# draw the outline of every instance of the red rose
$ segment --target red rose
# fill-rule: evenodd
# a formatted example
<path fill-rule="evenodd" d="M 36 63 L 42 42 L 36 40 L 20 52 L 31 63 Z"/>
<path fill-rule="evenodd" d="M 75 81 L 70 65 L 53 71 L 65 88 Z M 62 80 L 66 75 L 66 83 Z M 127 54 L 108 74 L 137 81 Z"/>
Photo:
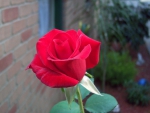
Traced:
<path fill-rule="evenodd" d="M 37 53 L 34 58 L 32 62 L 30 64 L 28 68 L 31 68 L 36 75 L 38 79 L 39 79 L 46 85 L 52 87 L 60 88 L 65 87 L 70 87 L 74 86 L 80 82 L 84 75 L 87 69 L 93 68 L 99 61 L 100 42 L 94 40 L 88 37 L 81 32 L 81 30 L 75 31 L 76 30 L 63 31 L 55 29 L 54 29 L 41 38 L 39 40 L 36 45 Z"/>

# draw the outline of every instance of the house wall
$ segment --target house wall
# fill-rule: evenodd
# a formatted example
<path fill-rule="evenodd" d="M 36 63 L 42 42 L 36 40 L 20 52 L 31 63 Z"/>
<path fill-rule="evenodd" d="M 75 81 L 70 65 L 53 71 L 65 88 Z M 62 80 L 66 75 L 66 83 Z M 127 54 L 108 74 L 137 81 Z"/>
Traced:
<path fill-rule="evenodd" d="M 38 1 L 36 0 L 0 0 L 0 113 L 48 113 L 52 106 L 60 100 L 64 98 L 59 89 L 52 89 L 44 85 L 39 81 L 31 70 L 25 70 L 25 69 L 30 62 L 32 60 L 35 53 L 35 44 L 39 37 L 38 36 L 38 31 L 39 27 L 38 22 Z"/>
<path fill-rule="evenodd" d="M 63 16 L 64 14 L 63 18 L 64 22 L 63 21 L 64 28 L 65 30 L 72 29 L 78 30 L 79 28 L 79 21 L 81 21 L 85 24 L 89 24 L 91 26 L 89 32 L 89 34 L 88 35 L 93 38 L 95 38 L 94 32 L 95 32 L 93 28 L 94 28 L 94 20 L 93 15 L 94 13 L 92 5 L 92 0 L 89 0 L 89 3 L 86 2 L 86 0 L 63 0 L 63 7 L 64 5 L 63 12 Z"/>

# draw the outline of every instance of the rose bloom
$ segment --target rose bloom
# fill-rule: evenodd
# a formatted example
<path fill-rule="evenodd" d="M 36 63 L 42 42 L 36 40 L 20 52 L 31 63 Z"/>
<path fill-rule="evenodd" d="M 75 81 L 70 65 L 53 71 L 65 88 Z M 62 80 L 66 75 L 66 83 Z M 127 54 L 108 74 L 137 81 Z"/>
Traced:
<path fill-rule="evenodd" d="M 73 30 L 63 31 L 55 29 L 53 29 L 44 36 L 38 40 L 37 44 L 36 45 L 37 52 L 34 57 L 34 58 L 27 68 L 31 68 L 41 82 L 50 87 L 54 88 L 71 87 L 77 85 L 82 79 L 85 74 L 86 70 L 92 68 L 96 65 L 97 65 L 99 61 L 100 43 L 101 42 L 92 39 L 87 36 L 80 30 L 77 31 Z"/>

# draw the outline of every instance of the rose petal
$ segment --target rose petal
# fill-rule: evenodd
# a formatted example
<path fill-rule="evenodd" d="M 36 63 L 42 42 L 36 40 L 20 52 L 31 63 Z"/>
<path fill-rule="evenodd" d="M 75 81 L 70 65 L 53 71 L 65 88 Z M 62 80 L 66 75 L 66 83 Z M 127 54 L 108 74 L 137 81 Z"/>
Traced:
<path fill-rule="evenodd" d="M 79 83 L 80 82 L 68 76 L 64 75 L 60 75 L 58 76 L 57 74 L 49 72 L 50 73 L 45 73 L 41 80 L 41 82 L 50 87 L 55 88 L 60 88 L 65 87 L 63 88 L 72 87 Z"/>
<path fill-rule="evenodd" d="M 81 43 L 81 39 L 79 37 L 78 40 L 76 42 L 76 46 L 73 52 L 70 57 L 71 58 L 72 58 L 78 54 L 79 54 L 79 50 Z"/>
<path fill-rule="evenodd" d="M 101 43 L 98 41 L 94 40 L 91 38 L 90 38 L 83 34 L 81 30 L 78 30 L 78 35 L 80 36 L 81 40 L 81 44 L 80 49 L 82 50 L 84 47 L 85 46 L 89 44 L 90 44 L 92 49 L 91 48 L 91 52 L 89 56 L 86 60 L 86 69 L 88 69 L 92 68 L 97 65 L 99 61 L 99 57 L 100 47 Z"/>
<path fill-rule="evenodd" d="M 84 47 L 82 51 L 81 52 L 80 51 L 78 55 L 73 58 L 75 59 L 84 59 L 88 58 L 88 57 L 91 53 L 91 47 L 89 43 L 88 45 Z"/>
<path fill-rule="evenodd" d="M 38 40 L 44 42 L 45 44 L 46 45 L 50 45 L 48 44 L 52 41 L 50 40 L 54 40 L 53 39 L 58 33 L 65 32 L 57 29 L 54 29 L 52 30 L 46 34 L 41 38 Z"/>
<path fill-rule="evenodd" d="M 71 37 L 74 42 L 77 42 L 78 38 L 79 38 L 77 32 L 74 30 L 69 30 L 65 32 Z"/>
<path fill-rule="evenodd" d="M 68 41 L 68 38 L 66 41 L 62 42 L 60 40 L 56 39 L 54 40 L 55 50 L 57 55 L 59 59 L 65 59 L 69 58 L 73 51 L 71 50 L 70 45 Z"/>
<path fill-rule="evenodd" d="M 75 43 L 74 40 L 72 40 L 71 36 L 64 32 L 57 34 L 54 38 L 54 39 L 58 39 L 64 41 L 68 40 L 69 43 L 72 50 L 73 51 L 76 45 L 76 41 Z"/>
<path fill-rule="evenodd" d="M 60 71 L 66 75 L 71 77 L 72 78 L 73 78 L 79 81 L 82 79 L 86 71 L 86 64 L 85 60 L 77 59 L 73 60 L 65 61 L 55 61 L 55 64 Z"/>
<path fill-rule="evenodd" d="M 57 69 L 53 63 L 54 62 L 52 62 L 46 59 L 49 57 L 48 53 L 46 49 L 47 49 L 47 47 L 44 43 L 40 41 L 40 42 L 37 43 L 37 53 L 40 59 L 44 66 L 45 66 L 50 69 L 54 71 L 57 71 Z"/>
<path fill-rule="evenodd" d="M 60 30 L 54 29 L 45 35 L 43 38 L 39 39 L 39 40 L 36 46 L 37 48 L 37 53 L 34 58 L 33 60 L 27 68 L 31 68 L 36 75 L 38 79 L 39 79 L 45 84 L 51 87 L 58 87 L 56 88 L 65 87 L 70 87 L 74 86 L 80 82 L 84 75 L 86 71 L 86 69 L 88 69 L 96 65 L 98 62 L 99 53 L 97 49 L 99 49 L 100 43 L 91 39 L 86 36 L 80 31 L 77 32 L 73 30 L 70 30 L 65 32 Z M 65 50 L 64 52 L 65 48 L 67 48 L 66 51 Z"/>
<path fill-rule="evenodd" d="M 87 46 L 86 45 L 80 53 L 78 50 L 78 55 L 74 56 L 71 57 L 73 58 L 63 59 L 53 59 L 50 57 L 48 57 L 48 60 L 56 62 L 54 61 L 63 61 L 67 62 L 68 61 L 80 59 L 81 60 L 85 60 L 85 59 L 89 57 L 87 56 L 89 56 L 91 52 L 91 47 L 89 43 Z"/>
<path fill-rule="evenodd" d="M 55 46 L 53 42 L 51 42 L 47 48 L 47 50 L 48 56 L 52 58 L 53 59 L 58 59 L 57 52 L 56 50 L 55 52 Z"/>
<path fill-rule="evenodd" d="M 66 74 L 58 73 L 60 72 L 55 72 L 49 69 L 43 65 L 40 59 L 37 54 L 36 54 L 33 60 L 29 66 L 29 68 L 31 68 L 36 75 L 38 79 L 40 79 L 42 82 L 43 83 L 48 86 L 53 87 L 61 88 L 62 87 L 69 87 L 74 86 L 80 82 L 78 81 L 77 80 L 65 75 Z"/>
<path fill-rule="evenodd" d="M 53 30 L 52 30 L 44 36 L 41 38 L 39 40 L 36 45 L 37 52 L 39 56 L 42 61 L 42 62 L 44 65 L 48 65 L 47 60 L 48 55 L 47 50 L 48 47 L 51 41 L 53 40 L 54 36 L 58 34 L 59 33 L 63 32 L 63 31 L 55 29 Z"/>
<path fill-rule="evenodd" d="M 74 51 L 76 44 L 67 33 L 63 32 L 62 33 L 58 33 L 54 38 L 49 45 L 48 49 L 47 50 L 48 53 L 50 58 L 52 59 L 61 60 L 59 59 L 69 58 Z M 63 45 L 65 47 L 60 47 Z M 64 49 L 62 50 L 60 50 L 60 49 Z M 59 40 L 59 44 L 58 42 Z M 58 51 L 57 49 L 58 49 L 59 49 Z M 61 43 L 63 44 L 60 44 Z"/>
<path fill-rule="evenodd" d="M 79 53 L 79 49 L 81 44 L 81 40 L 78 35 L 76 31 L 74 30 L 69 30 L 65 32 L 69 35 L 70 35 L 70 36 L 74 42 L 75 44 L 76 42 L 76 45 L 74 51 L 70 57 L 71 58 L 72 58 Z"/>

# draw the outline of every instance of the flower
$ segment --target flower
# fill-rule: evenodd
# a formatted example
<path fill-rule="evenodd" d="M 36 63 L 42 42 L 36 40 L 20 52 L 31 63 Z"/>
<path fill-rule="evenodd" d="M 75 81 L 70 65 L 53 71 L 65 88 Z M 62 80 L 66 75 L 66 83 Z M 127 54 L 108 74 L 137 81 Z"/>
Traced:
<path fill-rule="evenodd" d="M 41 80 L 41 82 L 50 87 L 54 88 L 71 87 L 77 85 L 82 79 L 87 69 L 93 68 L 99 61 L 100 42 L 97 41 L 90 38 L 84 34 L 83 34 L 81 30 L 76 31 L 72 30 L 64 31 L 56 29 L 53 29 L 44 36 L 38 40 L 37 44 L 36 45 L 37 52 L 34 57 L 34 58 L 27 68 L 31 68 L 34 73 L 36 74 L 37 78 Z"/>

